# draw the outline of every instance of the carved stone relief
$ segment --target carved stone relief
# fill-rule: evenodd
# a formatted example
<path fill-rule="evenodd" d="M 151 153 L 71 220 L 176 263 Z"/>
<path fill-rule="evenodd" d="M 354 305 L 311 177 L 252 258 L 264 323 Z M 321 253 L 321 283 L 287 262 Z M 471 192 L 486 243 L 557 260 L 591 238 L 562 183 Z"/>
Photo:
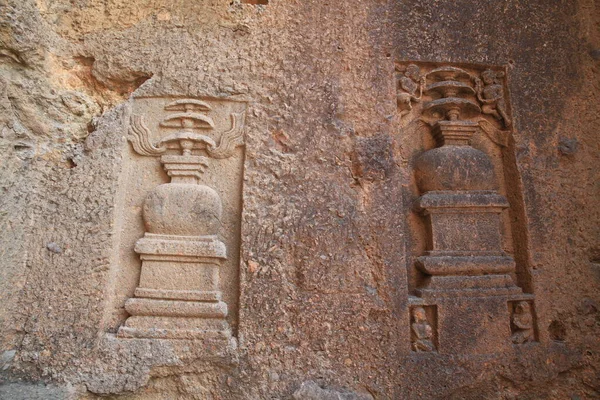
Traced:
<path fill-rule="evenodd" d="M 514 344 L 522 344 L 536 341 L 534 322 L 533 304 L 532 301 L 524 300 L 517 300 L 509 303 L 511 318 L 511 339 Z"/>
<path fill-rule="evenodd" d="M 512 123 L 508 115 L 504 90 L 500 80 L 506 74 L 502 71 L 495 71 L 487 68 L 481 75 L 481 79 L 475 77 L 477 97 L 482 106 L 482 113 L 491 115 L 502 123 L 506 128 L 510 128 Z"/>
<path fill-rule="evenodd" d="M 527 319 L 525 310 L 533 298 L 531 293 L 524 293 L 518 282 L 517 265 L 513 253 L 510 224 L 507 220 L 507 210 L 511 207 L 506 196 L 506 185 L 502 153 L 509 143 L 512 126 L 506 89 L 503 80 L 507 74 L 502 69 L 483 66 L 461 66 L 419 63 L 396 66 L 400 74 L 398 90 L 398 115 L 405 128 L 419 133 L 425 145 L 411 154 L 414 177 L 414 196 L 418 230 L 414 233 L 423 244 L 413 255 L 409 269 L 414 269 L 412 291 L 426 306 L 439 306 L 439 340 L 441 353 L 449 349 L 458 352 L 486 353 L 485 347 L 473 348 L 469 332 L 477 332 L 479 343 L 508 343 L 516 337 L 526 336 L 527 328 L 515 332 L 514 317 Z M 506 313 L 505 301 L 527 298 L 517 303 L 510 318 Z M 423 310 L 419 307 L 412 309 L 412 329 L 415 325 L 415 312 Z M 486 316 L 491 318 L 489 322 L 482 322 Z"/>
<path fill-rule="evenodd" d="M 435 321 L 436 315 L 436 306 L 428 306 L 416 305 L 411 308 L 411 342 L 412 350 L 416 352 L 432 352 L 436 350 L 436 334 L 433 321 Z"/>
<path fill-rule="evenodd" d="M 397 101 L 398 111 L 401 118 L 409 113 L 412 109 L 412 102 L 419 102 L 422 96 L 423 86 L 423 77 L 420 76 L 420 70 L 418 66 L 414 64 L 409 64 L 403 71 L 399 70 L 402 74 L 398 79 L 398 86 Z"/>
<path fill-rule="evenodd" d="M 130 126 L 127 138 L 136 154 L 133 159 L 146 158 L 139 163 L 133 162 L 125 189 L 129 187 L 138 194 L 128 199 L 129 206 L 134 205 L 135 213 L 127 214 L 127 206 L 122 215 L 125 234 L 121 235 L 121 253 L 130 252 L 123 262 L 122 269 L 135 267 L 126 261 L 140 257 L 139 278 L 133 291 L 123 305 L 128 317 L 118 330 L 118 336 L 124 338 L 148 338 L 193 339 L 205 338 L 228 339 L 232 336 L 230 321 L 235 322 L 230 313 L 229 303 L 237 291 L 237 266 L 239 254 L 239 220 L 243 155 L 242 151 L 245 104 L 214 99 L 162 98 L 136 99 L 130 118 Z M 134 218 L 143 221 L 143 235 L 135 227 Z M 128 245 L 136 231 L 138 236 L 132 249 Z M 166 177 L 156 169 L 159 165 L 166 173 Z M 132 277 L 130 271 L 120 273 L 125 277 Z M 142 174 L 134 167 L 142 167 Z"/>

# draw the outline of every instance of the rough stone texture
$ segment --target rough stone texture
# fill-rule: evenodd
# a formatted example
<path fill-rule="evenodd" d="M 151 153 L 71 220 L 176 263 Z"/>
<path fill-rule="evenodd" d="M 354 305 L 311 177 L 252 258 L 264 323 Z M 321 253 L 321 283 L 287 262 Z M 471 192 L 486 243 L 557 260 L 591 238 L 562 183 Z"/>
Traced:
<path fill-rule="evenodd" d="M 299 389 L 293 393 L 293 399 L 298 400 L 373 400 L 372 396 L 368 394 L 360 394 L 344 392 L 321 388 L 315 381 L 308 381 L 307 382 L 303 382 Z"/>
<path fill-rule="evenodd" d="M 48 385 L 20 383 L 11 383 L 0 386 L 0 398 L 4 399 L 21 400 L 61 400 L 75 398 L 75 394 L 67 388 Z"/>
<path fill-rule="evenodd" d="M 600 397 L 600 207 L 598 127 L 600 123 L 600 9 L 594 0 L 472 2 L 464 0 L 346 0 L 343 4 L 313 0 L 233 1 L 85 0 L 3 0 L 0 4 L 0 249 L 0 311 L 1 397 L 18 398 L 19 391 L 48 398 L 94 399 L 106 394 L 125 399 L 289 399 L 310 379 L 328 393 L 368 393 L 376 399 L 589 399 Z M 414 286 L 409 255 L 422 246 L 423 236 L 410 234 L 421 226 L 411 209 L 412 159 L 419 140 L 398 119 L 394 62 L 426 61 L 507 66 L 514 129 L 504 178 L 515 221 L 511 242 L 524 287 L 534 295 L 539 342 L 481 355 L 410 352 L 409 288 Z M 247 100 L 239 282 L 236 315 L 236 348 L 213 348 L 183 341 L 123 340 L 115 337 L 113 293 L 118 284 L 119 263 L 116 224 L 124 178 L 133 156 L 126 140 L 129 110 L 141 96 L 179 96 Z"/>

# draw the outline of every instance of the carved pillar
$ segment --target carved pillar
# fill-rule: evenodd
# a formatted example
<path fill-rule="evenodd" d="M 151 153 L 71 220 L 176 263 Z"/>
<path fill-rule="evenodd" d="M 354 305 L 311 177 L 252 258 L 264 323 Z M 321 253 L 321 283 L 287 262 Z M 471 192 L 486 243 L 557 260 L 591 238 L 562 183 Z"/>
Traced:
<path fill-rule="evenodd" d="M 153 144 L 149 138 L 150 133 L 143 123 L 141 116 L 132 115 L 129 139 L 137 153 L 146 156 L 160 156 L 160 161 L 171 181 L 158 186 L 149 192 L 143 204 L 143 216 L 146 233 L 135 243 L 135 252 L 139 254 L 142 264 L 139 285 L 135 290 L 134 297 L 126 301 L 125 308 L 130 315 L 118 332 L 118 337 L 149 338 L 192 339 L 211 337 L 227 339 L 232 336 L 227 320 L 228 308 L 222 297 L 219 280 L 222 261 L 227 258 L 226 246 L 218 237 L 221 228 L 222 202 L 216 191 L 210 187 L 201 183 L 202 175 L 211 158 L 226 158 L 230 156 L 234 148 L 242 144 L 242 114 L 231 114 L 232 129 L 222 134 L 219 145 L 210 137 L 196 131 L 201 130 L 214 130 L 214 123 L 206 113 L 212 109 L 208 104 L 199 100 L 188 99 L 175 101 L 164 107 L 165 111 L 177 111 L 163 118 L 159 126 L 176 131 Z"/>
<path fill-rule="evenodd" d="M 513 279 L 515 272 L 515 260 L 503 250 L 502 212 L 509 207 L 507 199 L 500 192 L 493 162 L 487 154 L 471 146 L 472 137 L 482 130 L 495 142 L 505 143 L 507 131 L 500 129 L 511 125 L 506 109 L 503 89 L 496 79 L 498 73 L 488 70 L 482 74 L 485 84 L 477 77 L 460 68 L 449 66 L 433 68 L 421 77 L 419 67 L 413 64 L 406 67 L 405 75 L 399 81 L 401 92 L 398 97 L 400 116 L 413 109 L 412 104 L 425 100 L 419 108 L 421 124 L 427 128 L 436 142 L 436 146 L 420 155 L 414 162 L 415 181 L 420 195 L 417 204 L 427 230 L 427 247 L 424 253 L 416 258 L 415 266 L 422 274 L 420 285 L 414 288 L 414 294 L 419 297 L 411 300 L 412 307 L 431 306 L 436 310 L 439 352 L 483 353 L 500 350 L 511 343 L 510 300 L 532 297 L 522 292 Z"/>

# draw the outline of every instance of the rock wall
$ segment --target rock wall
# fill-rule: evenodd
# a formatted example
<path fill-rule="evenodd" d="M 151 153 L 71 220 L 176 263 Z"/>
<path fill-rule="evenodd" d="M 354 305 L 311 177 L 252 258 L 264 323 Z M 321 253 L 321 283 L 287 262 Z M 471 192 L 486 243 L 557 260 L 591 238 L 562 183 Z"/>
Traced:
<path fill-rule="evenodd" d="M 600 397 L 599 365 L 600 293 L 600 207 L 598 126 L 600 122 L 600 7 L 594 0 L 532 1 L 433 1 L 191 0 L 23 1 L 4 0 L 0 5 L 0 250 L 0 398 L 118 399 L 514 399 L 518 398 L 583 399 Z M 430 173 L 417 160 L 452 143 L 435 125 L 444 119 L 477 125 L 463 144 L 483 154 L 483 165 L 460 158 L 446 176 L 444 161 Z M 455 193 L 445 210 L 471 210 L 440 223 L 430 219 L 426 196 L 432 192 Z M 473 257 L 508 258 L 502 292 L 492 280 L 499 267 Z M 497 194 L 496 203 L 461 199 L 468 190 Z M 445 257 L 440 280 L 427 263 L 435 256 Z M 168 192 L 178 184 L 188 188 L 147 201 L 159 186 Z M 429 295 L 444 285 L 456 292 Z M 421 176 L 434 176 L 424 187 Z"/>

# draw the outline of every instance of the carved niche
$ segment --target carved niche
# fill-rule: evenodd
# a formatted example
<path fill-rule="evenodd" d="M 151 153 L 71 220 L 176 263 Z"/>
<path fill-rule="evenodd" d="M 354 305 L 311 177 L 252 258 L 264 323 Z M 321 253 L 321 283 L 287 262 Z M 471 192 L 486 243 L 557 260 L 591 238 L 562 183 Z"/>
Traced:
<path fill-rule="evenodd" d="M 436 351 L 436 340 L 437 334 L 435 324 L 436 316 L 437 314 L 435 306 L 415 305 L 411 307 L 411 347 L 414 352 L 432 352 Z"/>
<path fill-rule="evenodd" d="M 508 344 L 530 340 L 533 329 L 533 318 L 528 319 L 529 328 L 515 328 L 515 309 L 533 308 L 533 294 L 526 278 L 529 272 L 526 265 L 517 265 L 514 255 L 515 248 L 508 211 L 507 186 L 518 187 L 518 182 L 506 182 L 504 155 L 508 151 L 513 127 L 505 81 L 506 72 L 503 68 L 473 65 L 463 66 L 429 63 L 398 63 L 397 67 L 398 113 L 402 129 L 414 132 L 414 139 L 421 142 L 423 146 L 413 148 L 409 154 L 414 176 L 412 195 L 418 215 L 413 230 L 413 242 L 424 243 L 419 247 L 413 246 L 409 268 L 411 294 L 409 301 L 415 322 L 414 312 L 428 306 L 438 308 L 438 334 L 439 352 L 482 353 L 501 351 Z M 527 320 L 527 311 L 521 311 L 522 320 Z"/>
<path fill-rule="evenodd" d="M 141 261 L 138 281 L 132 296 L 124 303 L 128 317 L 120 327 L 117 335 L 122 338 L 197 339 L 211 338 L 228 340 L 232 335 L 229 321 L 229 307 L 223 295 L 222 277 L 235 278 L 238 273 L 226 270 L 236 264 L 227 262 L 231 255 L 235 259 L 239 253 L 238 249 L 228 247 L 221 237 L 223 233 L 236 248 L 234 227 L 226 226 L 231 219 L 226 213 L 237 213 L 229 202 L 225 204 L 222 196 L 235 191 L 236 182 L 241 180 L 238 164 L 226 164 L 227 159 L 236 158 L 241 161 L 238 148 L 244 144 L 244 120 L 245 104 L 213 99 L 176 98 L 152 98 L 138 100 L 138 107 L 131 113 L 129 130 L 127 138 L 136 154 L 159 162 L 166 175 L 167 182 L 156 185 L 145 192 L 143 201 L 139 201 L 144 234 L 135 241 L 133 249 Z M 131 183 L 130 191 L 141 193 L 146 185 L 143 178 L 157 172 L 149 181 L 155 183 L 160 171 L 150 169 Z M 232 282 L 226 282 L 228 292 L 234 292 Z M 234 185 L 220 181 L 234 181 Z M 125 223 L 125 228 L 135 222 Z M 152 121 L 147 126 L 145 119 Z"/>
<path fill-rule="evenodd" d="M 518 345 L 537 341 L 536 340 L 536 335 L 534 321 L 532 302 L 531 300 L 516 300 L 509 303 L 511 318 L 511 338 L 513 343 Z"/>

